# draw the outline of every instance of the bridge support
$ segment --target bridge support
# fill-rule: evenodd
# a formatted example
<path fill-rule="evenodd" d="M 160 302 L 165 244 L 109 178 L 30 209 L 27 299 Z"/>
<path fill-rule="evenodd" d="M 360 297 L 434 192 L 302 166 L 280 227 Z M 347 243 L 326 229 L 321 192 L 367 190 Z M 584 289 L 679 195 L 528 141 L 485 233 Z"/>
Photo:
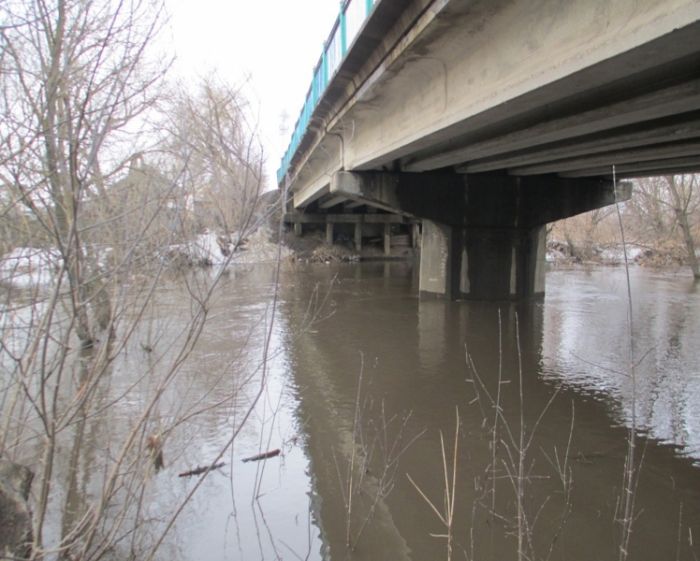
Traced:
<path fill-rule="evenodd" d="M 503 174 L 405 173 L 362 172 L 337 172 L 332 178 L 330 191 L 358 201 L 423 219 L 420 282 L 420 294 L 456 299 L 463 298 L 488 300 L 501 299 L 520 299 L 544 294 L 545 227 L 547 223 L 628 199 L 631 193 L 630 185 L 622 184 L 617 195 L 611 182 L 606 180 L 561 178 L 557 176 L 538 176 L 516 177 Z"/>
<path fill-rule="evenodd" d="M 426 297 L 441 297 L 453 299 L 519 299 L 544 294 L 545 248 L 545 225 L 531 228 L 466 228 L 442 224 L 424 219 L 420 269 L 420 295 Z"/>

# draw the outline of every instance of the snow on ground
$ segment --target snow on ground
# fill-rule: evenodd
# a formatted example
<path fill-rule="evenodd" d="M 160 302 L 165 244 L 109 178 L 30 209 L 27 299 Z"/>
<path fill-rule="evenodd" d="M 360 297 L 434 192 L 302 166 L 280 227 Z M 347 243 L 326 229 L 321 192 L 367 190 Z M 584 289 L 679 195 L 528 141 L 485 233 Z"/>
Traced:
<path fill-rule="evenodd" d="M 55 273 L 61 266 L 61 258 L 56 250 L 50 250 L 27 247 L 18 247 L 0 258 L 0 283 L 12 285 L 21 288 L 46 285 L 51 283 Z"/>
<path fill-rule="evenodd" d="M 625 255 L 622 245 L 610 246 L 600 246 L 596 245 L 589 250 L 590 254 L 589 260 L 595 262 L 612 265 L 617 264 L 624 264 L 625 260 Z M 546 259 L 547 263 L 555 263 L 568 262 L 573 260 L 568 243 L 556 240 L 551 240 L 547 242 Z M 627 244 L 626 249 L 628 262 L 635 262 L 642 258 L 648 250 L 642 247 L 632 244 Z"/>
<path fill-rule="evenodd" d="M 617 247 L 613 248 L 606 248 L 601 251 L 599 257 L 603 262 L 614 263 L 624 263 L 625 259 L 625 253 L 622 247 Z M 629 261 L 633 261 L 639 258 L 643 253 L 645 249 L 634 245 L 628 244 L 626 248 L 627 258 Z"/>
<path fill-rule="evenodd" d="M 279 250 L 277 244 L 270 241 L 270 231 L 263 227 L 244 239 L 239 241 L 239 235 L 234 233 L 224 237 L 209 231 L 204 232 L 188 243 L 168 246 L 163 253 L 168 260 L 178 261 L 195 266 L 224 266 L 228 264 L 242 263 L 249 264 L 275 261 L 279 254 L 283 260 L 291 255 L 291 250 L 285 246 Z M 25 288 L 49 285 L 61 266 L 61 259 L 58 251 L 26 247 L 18 247 L 0 258 L 0 284 L 11 285 L 18 288 Z M 103 248 L 98 257 L 101 264 L 109 253 L 110 248 Z"/>
<path fill-rule="evenodd" d="M 270 241 L 270 232 L 265 228 L 260 228 L 255 232 L 242 240 L 239 233 L 233 233 L 227 236 L 222 236 L 210 231 L 205 231 L 190 242 L 183 244 L 171 245 L 166 249 L 165 254 L 170 260 L 181 261 L 190 265 L 209 266 L 218 266 L 239 263 L 249 264 L 275 261 L 278 256 L 278 245 Z M 283 259 L 292 254 L 288 248 L 282 247 L 280 255 Z"/>
<path fill-rule="evenodd" d="M 292 251 L 283 244 L 281 248 L 275 243 L 270 241 L 271 233 L 267 228 L 260 228 L 248 237 L 246 242 L 241 249 L 235 252 L 231 261 L 233 263 L 255 263 L 272 262 L 277 260 L 278 256 L 283 260 L 292 256 Z M 236 239 L 235 235 L 231 238 Z"/>

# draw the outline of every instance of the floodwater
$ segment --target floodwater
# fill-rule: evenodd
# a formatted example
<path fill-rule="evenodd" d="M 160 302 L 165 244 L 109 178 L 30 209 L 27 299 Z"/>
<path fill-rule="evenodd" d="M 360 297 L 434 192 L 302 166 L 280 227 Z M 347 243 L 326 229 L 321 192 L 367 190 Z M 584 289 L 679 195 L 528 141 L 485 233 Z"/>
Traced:
<path fill-rule="evenodd" d="M 626 500 L 634 513 L 626 558 L 636 560 L 697 559 L 700 549 L 700 292 L 687 275 L 631 270 L 633 334 L 630 340 L 625 272 L 620 268 L 549 271 L 546 299 L 527 303 L 475 303 L 417 299 L 417 271 L 407 263 L 365 263 L 339 266 L 290 266 L 283 271 L 273 318 L 274 270 L 267 266 L 252 266 L 231 272 L 217 290 L 200 341 L 155 411 L 161 430 L 169 431 L 164 447 L 165 469 L 152 476 L 140 513 L 151 521 L 167 520 L 200 479 L 177 474 L 211 462 L 223 451 L 223 467 L 207 475 L 169 532 L 159 558 L 184 560 L 317 559 L 345 560 L 536 559 L 581 560 L 621 558 Z M 126 395 L 110 418 L 95 417 L 81 433 L 82 460 L 67 452 L 62 470 L 72 475 L 63 494 L 88 498 L 95 493 L 92 473 L 113 453 L 108 443 L 127 430 L 133 417 L 157 390 L 135 373 L 166 355 L 190 312 L 183 286 L 173 283 L 160 289 L 146 329 L 127 350 L 104 393 L 107 400 Z M 280 449 L 279 455 L 260 462 L 240 461 L 262 451 Z M 631 464 L 629 428 L 637 427 Z M 62 494 L 53 500 L 55 510 L 67 502 Z M 631 485 L 624 482 L 625 467 L 631 465 Z"/>

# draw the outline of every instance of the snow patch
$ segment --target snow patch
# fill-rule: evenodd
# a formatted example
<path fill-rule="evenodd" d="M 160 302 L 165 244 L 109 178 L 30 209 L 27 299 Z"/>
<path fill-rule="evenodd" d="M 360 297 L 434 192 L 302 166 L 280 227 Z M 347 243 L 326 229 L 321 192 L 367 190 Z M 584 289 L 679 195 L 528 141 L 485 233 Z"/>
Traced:
<path fill-rule="evenodd" d="M 58 251 L 27 247 L 18 247 L 0 258 L 0 283 L 8 284 L 20 288 L 49 285 L 62 265 L 62 261 Z"/>
<path fill-rule="evenodd" d="M 265 228 L 260 228 L 255 232 L 246 238 L 235 232 L 227 235 L 219 235 L 213 232 L 207 231 L 199 235 L 189 243 L 169 246 L 164 253 L 165 258 L 172 262 L 190 266 L 218 266 L 236 263 L 244 263 L 248 264 L 275 261 L 280 253 L 282 258 L 290 257 L 291 251 L 284 246 L 279 253 L 277 244 L 270 242 L 270 232 Z"/>

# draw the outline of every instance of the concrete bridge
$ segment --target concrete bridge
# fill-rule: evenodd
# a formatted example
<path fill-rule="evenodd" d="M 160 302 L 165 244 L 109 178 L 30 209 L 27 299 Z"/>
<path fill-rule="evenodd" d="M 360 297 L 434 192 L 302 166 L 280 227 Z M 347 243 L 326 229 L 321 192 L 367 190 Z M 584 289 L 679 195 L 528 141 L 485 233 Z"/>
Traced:
<path fill-rule="evenodd" d="M 700 0 L 353 0 L 341 2 L 341 12 L 314 72 L 313 81 L 278 174 L 279 185 L 290 188 L 295 216 L 328 212 L 336 216 L 363 213 L 368 207 L 423 220 L 420 293 L 456 298 L 519 298 L 544 293 L 544 230 L 547 223 L 629 198 L 629 186 L 613 188 L 613 167 L 617 178 L 700 171 Z"/>

